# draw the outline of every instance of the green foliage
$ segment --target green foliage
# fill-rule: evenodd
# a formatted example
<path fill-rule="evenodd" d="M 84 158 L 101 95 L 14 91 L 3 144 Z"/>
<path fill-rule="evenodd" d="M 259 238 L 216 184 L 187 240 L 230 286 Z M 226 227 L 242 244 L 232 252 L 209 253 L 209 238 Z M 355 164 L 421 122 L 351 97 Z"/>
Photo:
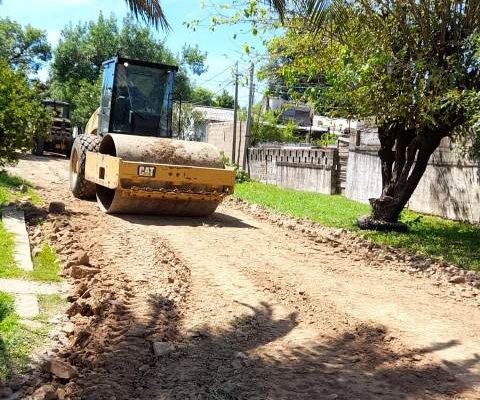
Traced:
<path fill-rule="evenodd" d="M 20 373 L 24 371 L 30 361 L 30 354 L 34 346 L 39 343 L 42 334 L 26 328 L 21 323 L 13 308 L 14 298 L 9 294 L 0 292 L 0 384 L 5 384 L 8 378 L 15 373 Z"/>
<path fill-rule="evenodd" d="M 34 268 L 32 272 L 25 271 L 17 266 L 13 257 L 14 241 L 12 236 L 3 229 L 0 224 L 0 244 L 4 246 L 5 251 L 0 256 L 0 278 L 16 278 L 46 282 L 60 282 L 61 280 L 59 275 L 60 267 L 55 251 L 50 245 L 43 245 L 40 252 L 33 258 L 33 266 Z"/>
<path fill-rule="evenodd" d="M 0 321 L 5 319 L 8 315 L 13 313 L 14 311 L 14 300 L 12 296 L 6 293 L 2 292 L 0 292 Z"/>
<path fill-rule="evenodd" d="M 21 70 L 26 73 L 36 73 L 42 64 L 50 60 L 51 56 L 51 49 L 47 39 L 46 32 L 35 28 L 29 25 L 23 27 L 18 23 L 7 18 L 0 18 L 0 58 L 6 61 L 12 68 Z"/>
<path fill-rule="evenodd" d="M 163 41 L 157 39 L 147 27 L 141 25 L 128 16 L 124 19 L 120 25 L 114 16 L 106 17 L 100 14 L 97 20 L 75 25 L 70 24 L 63 29 L 58 45 L 54 52 L 54 60 L 52 64 L 51 81 L 51 96 L 55 98 L 69 102 L 72 106 L 72 122 L 76 125 L 84 126 L 91 114 L 100 104 L 100 91 L 102 63 L 108 59 L 118 55 L 141 60 L 175 65 L 181 63 L 180 70 L 177 74 L 175 85 L 175 97 L 187 100 L 191 97 L 191 87 L 186 68 L 197 74 L 203 73 L 206 69 L 205 64 L 206 54 L 201 52 L 197 47 L 185 47 L 180 60 L 169 50 Z"/>
<path fill-rule="evenodd" d="M 182 50 L 182 63 L 188 66 L 192 73 L 196 75 L 201 75 L 209 70 L 205 64 L 207 56 L 207 52 L 202 52 L 197 45 L 195 46 L 185 45 Z"/>
<path fill-rule="evenodd" d="M 397 2 L 347 3 L 333 2 L 329 9 L 323 3 L 310 20 L 301 17 L 289 19 L 285 34 L 269 42 L 269 60 L 261 75 L 271 81 L 280 80 L 287 86 L 290 95 L 300 97 L 314 103 L 317 109 L 327 111 L 332 115 L 364 117 L 375 117 L 378 124 L 389 124 L 393 121 L 399 122 L 406 128 L 413 128 L 424 137 L 456 135 L 465 146 L 478 143 L 479 131 L 478 94 L 480 83 L 479 41 L 477 31 L 480 26 L 478 11 L 472 12 L 472 5 L 463 8 L 452 4 L 444 6 L 440 0 L 431 2 L 423 1 L 405 4 Z M 314 9 L 306 10 L 300 6 L 300 13 L 311 14 Z"/>
<path fill-rule="evenodd" d="M 232 96 L 224 89 L 221 94 L 220 94 L 215 97 L 214 104 L 217 107 L 232 109 L 234 108 L 234 97 Z"/>
<path fill-rule="evenodd" d="M 51 117 L 38 99 L 34 90 L 30 87 L 26 78 L 23 73 L 19 71 L 15 71 L 3 61 L 0 60 L 0 167 L 15 162 L 18 157 L 18 150 L 25 152 L 31 149 L 33 137 L 38 136 L 46 135 L 51 122 Z"/>
<path fill-rule="evenodd" d="M 480 227 L 465 223 L 446 220 L 439 218 L 406 211 L 402 212 L 402 220 L 410 225 L 410 233 L 406 234 L 398 233 L 366 232 L 357 230 L 356 221 L 358 217 L 368 212 L 370 206 L 347 199 L 342 196 L 334 196 L 284 189 L 275 186 L 262 184 L 257 182 L 249 182 L 236 186 L 234 196 L 241 198 L 252 203 L 259 204 L 275 211 L 300 218 L 307 218 L 326 226 L 347 229 L 362 235 L 378 244 L 394 246 L 409 251 L 454 263 L 459 266 L 469 269 L 480 271 L 480 251 L 478 245 L 480 234 Z"/>
<path fill-rule="evenodd" d="M 189 99 L 192 103 L 192 104 L 199 105 L 210 106 L 214 106 L 214 103 L 215 93 L 208 89 L 200 86 L 193 88 L 191 95 Z"/>
<path fill-rule="evenodd" d="M 333 133 L 326 133 L 322 135 L 320 139 L 314 141 L 313 144 L 316 146 L 323 147 L 327 147 L 336 143 L 337 139 L 337 136 Z"/>
<path fill-rule="evenodd" d="M 33 204 L 40 205 L 42 204 L 42 200 L 34 190 L 31 183 L 23 179 L 16 176 L 11 175 L 4 171 L 0 171 L 0 207 L 6 203 L 15 200 L 19 198 L 28 198 Z"/>
<path fill-rule="evenodd" d="M 49 245 L 44 244 L 39 253 L 34 257 L 33 262 L 33 271 L 29 274 L 29 278 L 35 280 L 45 282 L 60 282 L 61 280 L 59 274 L 60 270 L 60 266 L 55 250 Z"/>
<path fill-rule="evenodd" d="M 3 225 L 0 220 L 0 249 L 3 249 L 0 253 L 0 278 L 18 277 L 21 273 L 20 269 L 16 265 L 16 263 L 13 255 L 14 253 L 14 240 L 13 235 L 8 232 L 4 229 Z"/>
<path fill-rule="evenodd" d="M 243 170 L 238 164 L 234 163 L 231 162 L 228 156 L 227 157 L 223 151 L 222 150 L 221 154 L 224 165 L 228 167 L 233 167 L 234 169 L 235 175 L 235 179 L 236 183 L 250 182 L 250 177 L 247 171 Z"/>
<path fill-rule="evenodd" d="M 235 173 L 236 183 L 241 183 L 248 182 L 250 181 L 250 177 L 247 171 L 243 170 L 238 164 L 235 164 Z"/>
<path fill-rule="evenodd" d="M 257 105 L 254 110 L 252 129 L 252 145 L 265 142 L 292 142 L 296 140 L 294 135 L 296 127 L 296 124 L 292 121 L 288 121 L 284 126 L 279 123 L 280 114 L 269 110 L 270 111 L 263 112 Z"/>

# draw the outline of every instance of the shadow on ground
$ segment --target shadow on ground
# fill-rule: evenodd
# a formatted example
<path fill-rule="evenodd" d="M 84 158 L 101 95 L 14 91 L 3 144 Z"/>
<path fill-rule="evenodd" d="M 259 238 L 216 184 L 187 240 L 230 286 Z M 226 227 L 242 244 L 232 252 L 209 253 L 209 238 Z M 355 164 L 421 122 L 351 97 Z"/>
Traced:
<path fill-rule="evenodd" d="M 85 331 L 78 332 L 75 346 L 66 353 L 72 363 L 78 366 L 82 372 L 77 382 L 79 399 L 205 399 L 209 400 L 242 399 L 431 399 L 450 399 L 467 388 L 438 365 L 422 362 L 422 356 L 437 349 L 451 347 L 457 343 L 440 343 L 413 352 L 399 353 L 392 351 L 384 330 L 366 325 L 357 326 L 334 337 L 319 337 L 313 346 L 304 347 L 290 343 L 289 348 L 272 348 L 277 340 L 284 337 L 298 326 L 297 317 L 294 313 L 282 319 L 273 319 L 271 306 L 265 303 L 246 314 L 232 320 L 228 329 L 212 331 L 207 325 L 182 335 L 181 322 L 182 316 L 173 302 L 160 296 L 150 298 L 150 309 L 145 311 L 146 318 L 142 324 L 128 312 L 129 306 L 117 301 L 106 301 L 103 316 L 96 318 Z M 155 358 L 151 343 L 156 341 L 175 343 L 175 351 Z M 255 351 L 265 344 L 270 350 L 260 354 Z M 465 367 L 478 361 L 465 361 Z"/>
<path fill-rule="evenodd" d="M 255 227 L 246 223 L 240 219 L 218 212 L 216 212 L 208 217 L 182 217 L 160 216 L 132 215 L 112 215 L 122 219 L 133 224 L 155 226 L 187 226 L 191 227 L 206 226 L 237 228 L 243 228 L 258 229 Z"/>

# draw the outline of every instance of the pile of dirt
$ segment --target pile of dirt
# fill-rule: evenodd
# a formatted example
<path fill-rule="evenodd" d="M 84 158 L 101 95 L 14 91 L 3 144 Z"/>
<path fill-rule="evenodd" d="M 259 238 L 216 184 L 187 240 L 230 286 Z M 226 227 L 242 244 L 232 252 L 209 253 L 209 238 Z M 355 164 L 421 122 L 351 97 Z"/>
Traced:
<path fill-rule="evenodd" d="M 162 239 L 156 239 L 147 246 L 155 251 L 148 258 L 149 268 L 139 267 L 140 273 L 132 273 L 139 256 L 146 257 L 141 241 L 137 243 L 127 243 L 128 239 L 120 234 L 117 243 L 100 243 L 106 227 L 94 223 L 91 216 L 83 215 L 73 218 L 66 214 L 50 214 L 42 225 L 31 225 L 29 230 L 32 243 L 37 247 L 46 241 L 53 244 L 63 264 L 63 274 L 71 284 L 71 291 L 68 297 L 70 303 L 67 313 L 68 319 L 62 328 L 63 338 L 44 360 L 43 374 L 38 375 L 26 385 L 22 394 L 26 398 L 38 399 L 73 398 L 103 399 L 111 398 L 112 393 L 125 393 L 125 398 L 134 398 L 136 389 L 141 383 L 143 374 L 155 363 L 161 343 L 167 343 L 173 346 L 178 336 L 177 328 L 181 317 L 181 305 L 188 295 L 190 271 Z M 51 364 L 63 366 L 60 370 L 51 368 Z M 64 374 L 65 369 L 76 372 Z M 118 268 L 124 266 L 124 270 Z"/>

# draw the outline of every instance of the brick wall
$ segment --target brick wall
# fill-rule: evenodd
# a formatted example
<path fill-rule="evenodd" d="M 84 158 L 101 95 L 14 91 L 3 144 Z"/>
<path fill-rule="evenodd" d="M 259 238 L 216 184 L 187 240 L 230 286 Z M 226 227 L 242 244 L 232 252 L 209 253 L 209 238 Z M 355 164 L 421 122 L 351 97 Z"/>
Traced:
<path fill-rule="evenodd" d="M 445 139 L 439 148 L 432 156 L 425 172 L 407 206 L 412 210 L 456 220 L 463 220 L 475 223 L 480 223 L 480 163 L 471 161 L 459 159 L 450 149 L 449 140 Z M 351 140 L 350 146 L 347 175 L 346 196 L 355 200 L 367 203 L 369 198 L 378 197 L 381 192 L 381 164 L 377 153 L 379 148 L 370 135 L 364 140 L 363 138 Z"/>
<path fill-rule="evenodd" d="M 222 122 L 220 123 L 208 123 L 206 131 L 206 142 L 214 145 L 228 157 L 231 162 L 233 159 L 232 154 L 233 132 L 233 122 Z M 237 123 L 236 140 L 236 148 L 235 161 L 242 166 L 246 129 L 246 123 L 240 121 Z"/>
<path fill-rule="evenodd" d="M 261 148 L 253 148 L 249 149 L 250 174 L 253 179 L 266 183 L 273 184 L 282 187 L 328 194 L 334 194 L 336 190 L 337 149 L 333 148 L 318 149 L 304 148 L 272 148 L 265 147 Z"/>

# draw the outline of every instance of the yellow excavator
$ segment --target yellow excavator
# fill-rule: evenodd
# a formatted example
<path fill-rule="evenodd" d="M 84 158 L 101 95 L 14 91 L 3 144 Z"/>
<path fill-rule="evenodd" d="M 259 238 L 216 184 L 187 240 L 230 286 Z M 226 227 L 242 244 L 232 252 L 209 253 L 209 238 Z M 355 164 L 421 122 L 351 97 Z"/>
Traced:
<path fill-rule="evenodd" d="M 72 148 L 70 160 L 70 187 L 74 196 L 81 199 L 96 198 L 101 210 L 107 213 L 150 214 L 185 216 L 207 216 L 213 213 L 222 200 L 234 190 L 235 174 L 233 168 L 225 167 L 222 156 L 217 148 L 207 143 L 186 141 L 172 138 L 172 111 L 174 79 L 179 67 L 124 58 L 116 57 L 104 62 L 100 106 L 93 114 L 88 122 L 84 133 L 76 138 Z"/>

